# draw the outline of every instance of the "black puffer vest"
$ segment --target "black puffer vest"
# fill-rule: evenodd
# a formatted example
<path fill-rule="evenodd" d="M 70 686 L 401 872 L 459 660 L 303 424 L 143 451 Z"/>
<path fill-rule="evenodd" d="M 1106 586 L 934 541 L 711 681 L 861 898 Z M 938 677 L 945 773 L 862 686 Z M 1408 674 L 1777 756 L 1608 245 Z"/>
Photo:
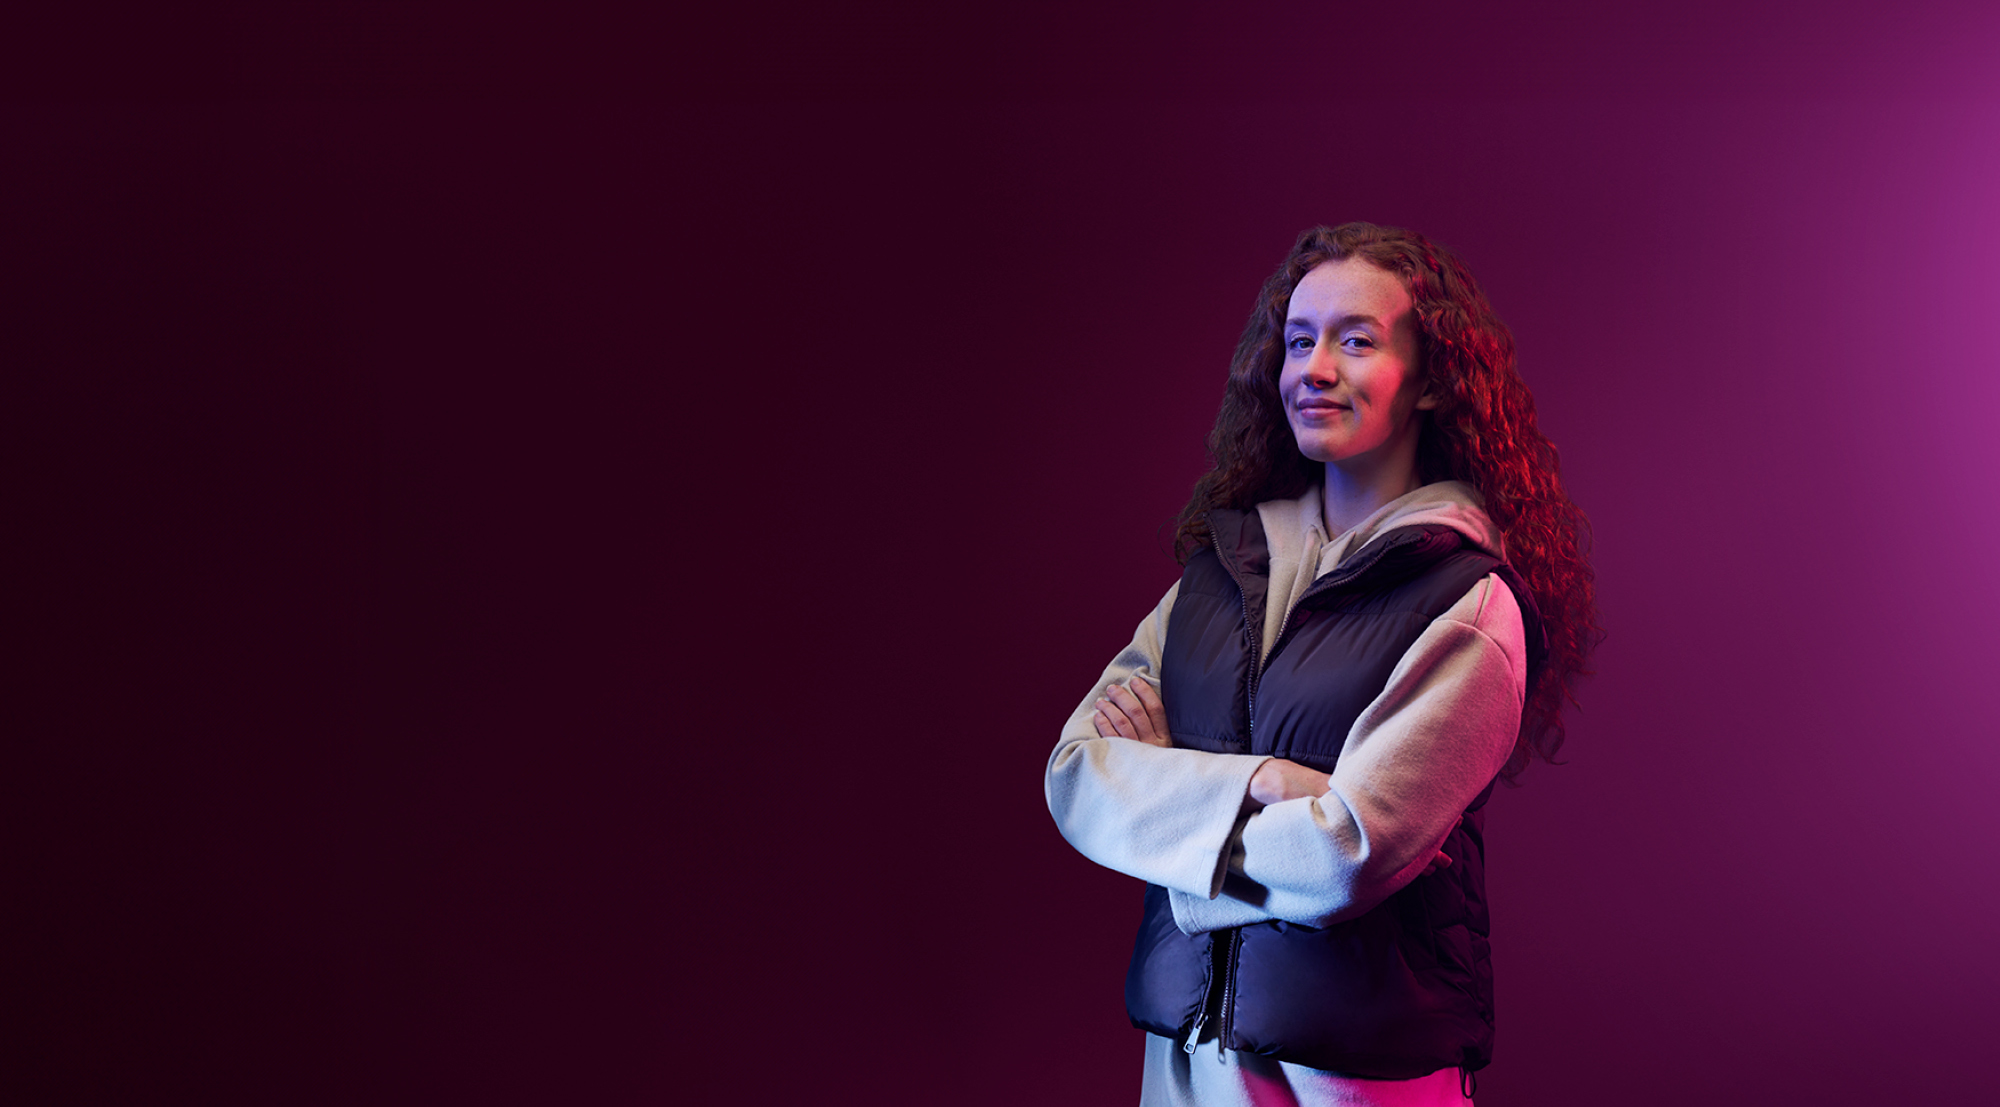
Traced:
<path fill-rule="evenodd" d="M 1454 864 L 1408 885 L 1365 914 L 1322 929 L 1277 921 L 1190 937 L 1176 928 L 1165 889 L 1150 885 L 1126 985 L 1128 1011 L 1135 1026 L 1184 1041 L 1208 1037 L 1211 1021 L 1223 1047 L 1364 1077 L 1407 1079 L 1452 1066 L 1475 1071 L 1491 1060 L 1492 988 L 1483 879 L 1483 806 L 1492 789 L 1488 783 L 1442 846 Z M 1297 603 L 1258 673 L 1256 659 L 1269 575 L 1269 551 L 1257 512 L 1217 511 L 1208 516 L 1215 545 L 1189 559 L 1169 619 L 1161 676 L 1168 725 L 1176 745 L 1214 752 L 1268 754 L 1331 772 L 1354 720 L 1381 691 L 1398 661 L 1429 625 L 1488 573 L 1498 573 L 1514 593 L 1524 616 L 1531 683 L 1547 650 L 1527 588 L 1507 564 L 1466 544 L 1460 533 L 1443 526 L 1413 526 L 1385 533 L 1311 585 Z"/>

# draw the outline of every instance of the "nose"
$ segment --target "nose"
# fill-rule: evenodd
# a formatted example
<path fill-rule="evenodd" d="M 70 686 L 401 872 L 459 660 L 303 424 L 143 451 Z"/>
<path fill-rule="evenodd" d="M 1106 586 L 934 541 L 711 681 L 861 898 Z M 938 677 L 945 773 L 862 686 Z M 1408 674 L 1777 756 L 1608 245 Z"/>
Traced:
<path fill-rule="evenodd" d="M 1316 391 L 1331 387 L 1338 382 L 1337 362 L 1324 343 L 1315 347 L 1307 361 L 1303 374 L 1303 378 L 1308 387 Z"/>

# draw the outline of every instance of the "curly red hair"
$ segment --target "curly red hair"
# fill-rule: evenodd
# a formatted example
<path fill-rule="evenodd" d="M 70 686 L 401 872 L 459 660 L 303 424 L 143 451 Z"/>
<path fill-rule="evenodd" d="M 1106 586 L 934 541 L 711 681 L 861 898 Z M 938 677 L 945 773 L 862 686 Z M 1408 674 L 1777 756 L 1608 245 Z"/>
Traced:
<path fill-rule="evenodd" d="M 1550 654 L 1527 698 L 1520 736 L 1501 775 L 1512 781 L 1534 757 L 1552 761 L 1564 740 L 1563 705 L 1575 702 L 1575 688 L 1602 633 L 1597 621 L 1592 570 L 1583 551 L 1589 523 L 1562 488 L 1557 448 L 1537 427 L 1532 396 L 1517 372 L 1514 340 L 1460 259 L 1416 232 L 1356 222 L 1304 231 L 1280 268 L 1265 282 L 1230 365 L 1224 400 L 1207 444 L 1214 467 L 1200 479 L 1178 520 L 1175 551 L 1182 561 L 1209 538 L 1204 514 L 1215 508 L 1249 509 L 1261 501 L 1299 496 L 1322 477 L 1323 467 L 1299 452 L 1281 402 L 1277 381 L 1284 361 L 1284 321 L 1292 292 L 1307 272 L 1322 264 L 1356 256 L 1398 277 L 1414 301 L 1423 381 L 1440 403 L 1424 415 L 1417 461 L 1421 481 L 1460 480 L 1476 488 L 1504 537 L 1508 559 L 1524 581 L 1548 631 Z"/>

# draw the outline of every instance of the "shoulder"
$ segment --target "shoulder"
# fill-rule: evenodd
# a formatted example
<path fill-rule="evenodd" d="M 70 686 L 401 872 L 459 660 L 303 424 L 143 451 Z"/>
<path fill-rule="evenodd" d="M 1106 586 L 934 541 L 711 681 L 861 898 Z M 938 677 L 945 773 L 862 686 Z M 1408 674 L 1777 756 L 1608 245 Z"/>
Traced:
<path fill-rule="evenodd" d="M 1477 580 L 1438 618 L 1438 622 L 1455 624 L 1469 629 L 1482 639 L 1489 641 L 1503 653 L 1511 668 L 1524 675 L 1527 669 L 1525 624 L 1521 606 L 1513 591 L 1498 573 L 1489 571 Z"/>

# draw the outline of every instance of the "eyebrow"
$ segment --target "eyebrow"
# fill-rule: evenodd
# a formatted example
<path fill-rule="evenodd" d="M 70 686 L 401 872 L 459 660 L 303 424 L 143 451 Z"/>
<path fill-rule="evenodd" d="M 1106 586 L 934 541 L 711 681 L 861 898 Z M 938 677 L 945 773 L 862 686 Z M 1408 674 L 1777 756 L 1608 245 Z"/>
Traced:
<path fill-rule="evenodd" d="M 1385 325 L 1376 317 L 1363 313 L 1353 313 L 1337 318 L 1330 329 L 1337 330 L 1356 324 L 1367 324 L 1379 329 L 1386 329 Z M 1308 330 L 1313 329 L 1313 324 L 1307 320 L 1297 317 L 1286 320 L 1286 328 L 1296 327 Z"/>

